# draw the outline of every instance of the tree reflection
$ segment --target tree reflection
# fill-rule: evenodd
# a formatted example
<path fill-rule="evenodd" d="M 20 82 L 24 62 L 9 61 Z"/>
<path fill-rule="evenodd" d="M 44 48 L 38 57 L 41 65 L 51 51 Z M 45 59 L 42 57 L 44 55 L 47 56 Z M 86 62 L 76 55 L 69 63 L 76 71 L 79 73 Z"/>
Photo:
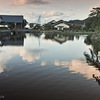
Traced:
<path fill-rule="evenodd" d="M 89 48 L 90 52 L 90 54 L 89 54 L 85 52 L 84 51 L 84 55 L 86 58 L 87 62 L 89 65 L 93 65 L 97 67 L 97 69 L 98 67 L 100 71 L 100 61 L 99 57 L 100 45 L 99 46 L 100 42 L 99 44 L 98 40 L 91 39 L 91 36 L 88 36 L 85 41 L 85 42 L 87 45 L 91 45 L 92 47 L 92 49 Z"/>
<path fill-rule="evenodd" d="M 95 82 L 98 82 L 98 85 L 100 85 L 100 76 L 95 76 L 95 74 L 93 74 L 93 78 L 97 81 Z"/>

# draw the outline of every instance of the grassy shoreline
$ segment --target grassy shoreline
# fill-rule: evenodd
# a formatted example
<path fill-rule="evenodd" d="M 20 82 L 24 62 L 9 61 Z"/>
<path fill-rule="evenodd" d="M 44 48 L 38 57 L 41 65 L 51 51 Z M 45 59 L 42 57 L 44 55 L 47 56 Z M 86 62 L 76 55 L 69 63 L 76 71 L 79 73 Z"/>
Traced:
<path fill-rule="evenodd" d="M 99 34 L 95 32 L 77 32 L 67 31 L 63 31 L 51 30 L 48 31 L 48 30 L 42 32 L 46 35 L 50 34 L 54 35 L 53 34 L 55 35 L 56 34 L 68 35 L 72 35 L 70 34 L 75 35 L 88 35 Z"/>
<path fill-rule="evenodd" d="M 83 31 L 78 32 L 72 31 L 65 31 L 51 30 L 37 30 L 23 29 L 18 29 L 16 30 L 0 30 L 0 33 L 4 33 L 17 32 L 15 33 L 19 32 L 28 33 L 26 32 L 31 33 L 44 33 L 46 35 L 50 34 L 53 35 L 59 34 L 66 35 L 72 35 L 70 34 L 75 35 L 87 35 L 100 34 L 96 32 L 81 32 Z"/>

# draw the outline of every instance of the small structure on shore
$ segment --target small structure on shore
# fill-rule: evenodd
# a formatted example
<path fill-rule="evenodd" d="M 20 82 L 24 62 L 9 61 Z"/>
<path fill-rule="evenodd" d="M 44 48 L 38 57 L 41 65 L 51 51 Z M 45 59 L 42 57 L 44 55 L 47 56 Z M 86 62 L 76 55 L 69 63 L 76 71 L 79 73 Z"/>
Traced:
<path fill-rule="evenodd" d="M 64 30 L 68 30 L 70 27 L 70 25 L 66 22 L 68 21 L 61 20 L 57 21 L 53 20 L 52 21 L 47 23 L 42 26 L 44 30 L 62 30 L 60 31 Z"/>
<path fill-rule="evenodd" d="M 56 22 L 54 26 L 54 28 L 56 28 L 58 30 L 65 30 L 70 28 L 71 27 L 67 24 L 68 23 L 62 20 L 59 20 L 61 21 Z"/>

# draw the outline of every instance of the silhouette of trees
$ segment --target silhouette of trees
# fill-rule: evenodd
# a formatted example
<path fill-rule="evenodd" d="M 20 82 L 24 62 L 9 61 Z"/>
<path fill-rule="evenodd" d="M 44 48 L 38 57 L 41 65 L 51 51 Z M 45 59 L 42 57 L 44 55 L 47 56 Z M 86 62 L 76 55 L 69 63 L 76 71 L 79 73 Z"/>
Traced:
<path fill-rule="evenodd" d="M 48 30 L 52 29 L 51 25 L 49 24 L 45 24 L 44 27 L 45 30 Z"/>

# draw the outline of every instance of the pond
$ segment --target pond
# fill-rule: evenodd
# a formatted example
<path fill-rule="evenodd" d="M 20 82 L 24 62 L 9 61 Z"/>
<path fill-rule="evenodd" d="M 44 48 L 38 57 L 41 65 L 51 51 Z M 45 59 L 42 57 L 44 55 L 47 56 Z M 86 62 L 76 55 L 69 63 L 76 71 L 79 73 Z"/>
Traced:
<path fill-rule="evenodd" d="M 9 100 L 99 100 L 100 94 L 99 80 L 98 76 L 100 76 L 100 74 L 99 67 L 96 67 L 95 64 L 90 64 L 87 57 L 91 57 L 88 55 L 91 55 L 91 50 L 93 50 L 93 45 L 88 43 L 87 40 L 87 35 L 81 35 L 77 36 L 71 35 L 66 36 L 60 35 L 54 36 L 48 37 L 50 36 L 45 36 L 44 34 L 40 36 L 36 36 L 30 33 L 25 33 L 27 34 L 13 35 L 8 35 L 0 37 L 1 42 L 2 44 L 0 47 L 0 99 Z"/>

